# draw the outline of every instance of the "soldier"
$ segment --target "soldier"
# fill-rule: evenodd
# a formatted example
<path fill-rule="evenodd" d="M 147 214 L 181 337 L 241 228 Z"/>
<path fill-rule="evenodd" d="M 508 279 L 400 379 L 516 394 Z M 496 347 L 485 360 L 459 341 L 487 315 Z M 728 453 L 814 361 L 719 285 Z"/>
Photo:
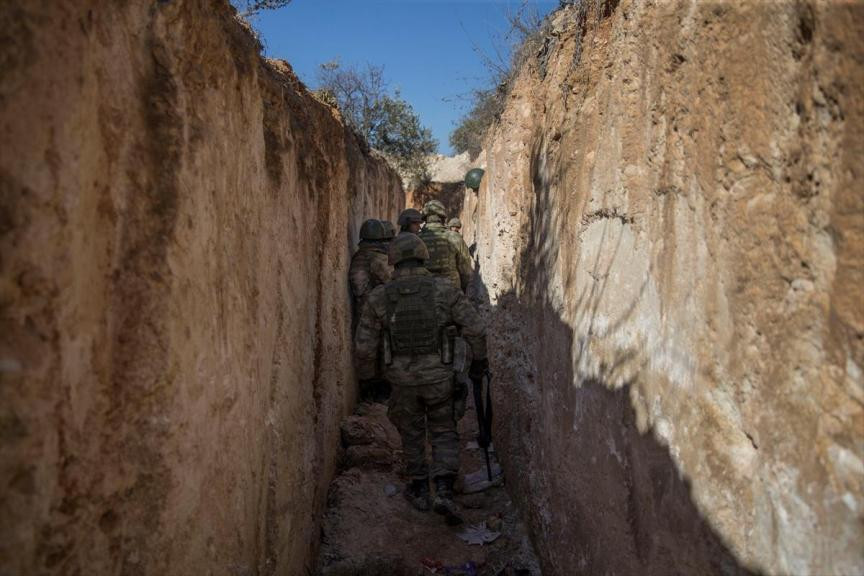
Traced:
<path fill-rule="evenodd" d="M 357 303 L 356 311 L 359 314 L 369 293 L 377 286 L 388 282 L 393 270 L 388 263 L 387 250 L 389 242 L 393 237 L 392 233 L 383 222 L 375 219 L 368 219 L 361 225 L 358 249 L 352 257 L 349 270 L 349 278 L 352 291 Z"/>
<path fill-rule="evenodd" d="M 381 220 L 381 221 L 385 228 L 386 233 L 388 240 L 388 247 L 389 245 L 389 241 L 396 236 L 397 232 L 395 227 L 391 221 L 387 220 Z"/>
<path fill-rule="evenodd" d="M 452 500 L 454 481 L 458 472 L 459 452 L 458 420 L 464 415 L 467 388 L 455 388 L 452 367 L 444 362 L 452 353 L 449 327 L 461 327 L 462 335 L 472 348 L 474 358 L 468 373 L 480 379 L 487 368 L 485 327 L 477 312 L 460 290 L 447 280 L 433 276 L 423 265 L 430 255 L 426 247 L 415 234 L 400 234 L 390 243 L 389 262 L 395 266 L 393 280 L 373 290 L 362 313 L 355 339 L 359 373 L 362 378 L 373 373 L 379 344 L 383 340 L 385 352 L 385 378 L 394 386 L 387 414 L 400 433 L 409 481 L 405 495 L 414 507 L 424 511 L 429 509 L 429 477 L 425 456 L 426 431 L 432 448 L 431 474 L 435 485 L 434 511 L 447 516 L 448 522 L 459 523 Z"/>
<path fill-rule="evenodd" d="M 392 273 L 392 268 L 388 263 L 387 251 L 389 243 L 394 236 L 395 229 L 391 222 L 368 219 L 362 225 L 360 231 L 360 242 L 357 251 L 352 258 L 349 270 L 349 278 L 352 292 L 355 298 L 355 305 L 352 326 L 356 326 L 366 300 L 373 289 L 389 281 Z M 371 377 L 361 379 L 359 383 L 360 398 L 378 401 L 385 399 L 389 394 L 389 385 L 381 377 L 379 369 Z"/>
<path fill-rule="evenodd" d="M 443 223 L 446 214 L 443 204 L 437 200 L 431 200 L 423 207 L 423 214 L 426 224 L 418 235 L 425 242 L 430 254 L 430 258 L 426 266 L 434 275 L 441 276 L 449 279 L 464 292 L 467 288 L 473 274 L 471 259 L 468 249 L 460 235 L 446 229 Z"/>
<path fill-rule="evenodd" d="M 449 230 L 461 235 L 461 231 L 462 225 L 461 221 L 458 217 L 454 217 L 449 220 L 447 224 L 447 227 Z"/>
<path fill-rule="evenodd" d="M 416 234 L 419 232 L 423 222 L 423 216 L 420 211 L 413 208 L 409 208 L 404 210 L 403 210 L 398 219 L 398 223 L 400 227 L 400 234 L 408 232 Z"/>

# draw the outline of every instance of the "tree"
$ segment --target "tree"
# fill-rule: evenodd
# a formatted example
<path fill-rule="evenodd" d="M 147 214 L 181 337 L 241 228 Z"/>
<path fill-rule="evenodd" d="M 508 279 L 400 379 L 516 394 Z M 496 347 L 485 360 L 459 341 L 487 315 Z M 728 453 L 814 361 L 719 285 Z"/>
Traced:
<path fill-rule="evenodd" d="M 346 123 L 365 139 L 371 147 L 381 152 L 391 160 L 405 179 L 423 181 L 428 179 L 428 165 L 427 156 L 436 152 L 437 144 L 429 129 L 423 127 L 418 116 L 409 103 L 402 98 L 398 90 L 392 94 L 388 91 L 383 72 L 383 67 L 367 64 L 363 67 L 344 67 L 336 60 L 321 65 L 318 79 L 320 92 L 336 101 Z"/>
<path fill-rule="evenodd" d="M 517 72 L 526 61 L 538 53 L 543 44 L 547 25 L 534 4 L 524 0 L 515 11 L 508 10 L 505 15 L 509 26 L 503 37 L 495 35 L 492 40 L 492 53 L 488 54 L 475 45 L 474 48 L 488 73 L 486 86 L 461 96 L 469 101 L 468 111 L 463 115 L 449 137 L 450 143 L 457 153 L 467 152 L 474 158 L 482 149 L 486 133 L 490 127 L 497 121 L 503 111 L 505 101 Z M 572 3 L 578 0 L 558 0 L 564 3 Z"/>

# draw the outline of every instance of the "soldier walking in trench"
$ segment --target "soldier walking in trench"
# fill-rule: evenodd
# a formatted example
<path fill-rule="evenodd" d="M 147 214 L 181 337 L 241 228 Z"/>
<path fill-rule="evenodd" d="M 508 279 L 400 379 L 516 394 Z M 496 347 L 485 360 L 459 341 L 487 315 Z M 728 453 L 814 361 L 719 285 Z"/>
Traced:
<path fill-rule="evenodd" d="M 357 252 L 353 255 L 349 270 L 349 280 L 352 292 L 355 298 L 354 317 L 353 325 L 356 326 L 367 298 L 374 288 L 389 281 L 392 273 L 387 254 L 389 244 L 395 234 L 395 229 L 391 222 L 369 219 L 362 224 L 360 231 L 360 240 Z M 361 379 L 359 385 L 361 398 L 384 399 L 389 393 L 389 385 L 381 379 L 380 370 L 376 370 L 375 374 L 366 379 Z"/>
<path fill-rule="evenodd" d="M 450 219 L 447 223 L 447 228 L 451 231 L 461 236 L 461 231 L 462 225 L 461 220 L 457 217 L 455 217 Z"/>
<path fill-rule="evenodd" d="M 464 338 L 472 348 L 474 358 L 468 373 L 480 379 L 487 368 L 485 327 L 477 312 L 460 290 L 448 280 L 433 276 L 423 265 L 430 258 L 426 245 L 415 234 L 400 234 L 390 244 L 389 261 L 395 268 L 393 280 L 373 290 L 362 313 L 355 340 L 360 378 L 373 375 L 379 346 L 383 340 L 385 351 L 385 378 L 394 386 L 387 414 L 400 433 L 409 481 L 405 494 L 413 507 L 424 511 L 430 509 L 429 472 L 435 484 L 435 497 L 431 505 L 435 511 L 446 516 L 449 523 L 461 523 L 453 503 L 453 486 L 458 472 L 459 452 L 458 420 L 464 415 L 468 388 L 457 387 L 452 372 L 452 326 L 460 327 Z M 427 436 L 432 449 L 431 471 L 427 469 L 425 449 Z"/>
<path fill-rule="evenodd" d="M 431 200 L 423 207 L 423 214 L 426 224 L 418 235 L 424 242 L 429 250 L 430 256 L 427 267 L 433 275 L 445 277 L 452 281 L 457 288 L 466 291 L 473 275 L 472 260 L 464 241 L 459 234 L 445 228 L 444 223 L 446 212 L 443 204 L 437 200 Z"/>
<path fill-rule="evenodd" d="M 413 208 L 408 208 L 401 212 L 398 219 L 398 224 L 400 227 L 400 234 L 407 233 L 417 234 L 420 230 L 423 222 L 423 217 L 421 212 Z"/>

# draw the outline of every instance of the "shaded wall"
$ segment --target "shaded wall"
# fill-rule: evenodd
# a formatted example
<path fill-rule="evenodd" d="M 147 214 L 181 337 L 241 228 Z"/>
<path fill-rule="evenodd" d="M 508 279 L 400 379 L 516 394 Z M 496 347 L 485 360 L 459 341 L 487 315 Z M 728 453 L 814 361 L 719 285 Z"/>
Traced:
<path fill-rule="evenodd" d="M 395 217 L 404 201 L 399 177 L 382 161 L 365 152 L 327 107 L 314 100 L 284 63 L 263 61 L 251 36 L 235 21 L 227 2 L 78 2 L 4 3 L 0 7 L 0 201 L 0 377 L 0 573 L 15 574 L 302 574 L 314 556 L 319 514 L 333 473 L 339 421 L 355 402 L 346 266 L 364 216 Z"/>
<path fill-rule="evenodd" d="M 861 192 L 863 109 L 861 97 L 864 11 L 860 5 L 822 2 L 647 2 L 588 1 L 558 12 L 541 51 L 520 72 L 500 123 L 487 140 L 487 172 L 479 194 L 467 192 L 463 210 L 466 241 L 477 241 L 482 296 L 489 302 L 496 380 L 496 443 L 548 574 L 689 574 L 765 572 L 775 574 L 852 574 L 864 571 L 864 376 L 864 196 Z"/>

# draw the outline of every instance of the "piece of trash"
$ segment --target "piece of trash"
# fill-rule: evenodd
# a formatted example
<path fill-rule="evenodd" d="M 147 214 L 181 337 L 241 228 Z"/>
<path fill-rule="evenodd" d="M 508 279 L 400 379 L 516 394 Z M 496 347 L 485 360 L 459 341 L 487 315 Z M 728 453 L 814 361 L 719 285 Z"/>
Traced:
<path fill-rule="evenodd" d="M 485 521 L 478 524 L 468 526 L 465 531 L 459 534 L 459 538 L 470 545 L 484 545 L 495 541 L 501 536 L 501 532 L 494 532 L 488 529 Z"/>
<path fill-rule="evenodd" d="M 503 480 L 502 471 L 501 467 L 497 463 L 493 463 L 491 468 L 493 481 L 489 482 L 486 467 L 484 466 L 478 471 L 465 475 L 463 479 L 463 486 L 462 493 L 469 494 L 479 492 L 487 489 L 493 486 L 500 486 Z"/>
<path fill-rule="evenodd" d="M 394 485 L 392 484 L 389 484 L 385 485 L 384 490 L 385 494 L 389 497 L 391 497 L 395 495 L 399 492 L 398 488 Z"/>

